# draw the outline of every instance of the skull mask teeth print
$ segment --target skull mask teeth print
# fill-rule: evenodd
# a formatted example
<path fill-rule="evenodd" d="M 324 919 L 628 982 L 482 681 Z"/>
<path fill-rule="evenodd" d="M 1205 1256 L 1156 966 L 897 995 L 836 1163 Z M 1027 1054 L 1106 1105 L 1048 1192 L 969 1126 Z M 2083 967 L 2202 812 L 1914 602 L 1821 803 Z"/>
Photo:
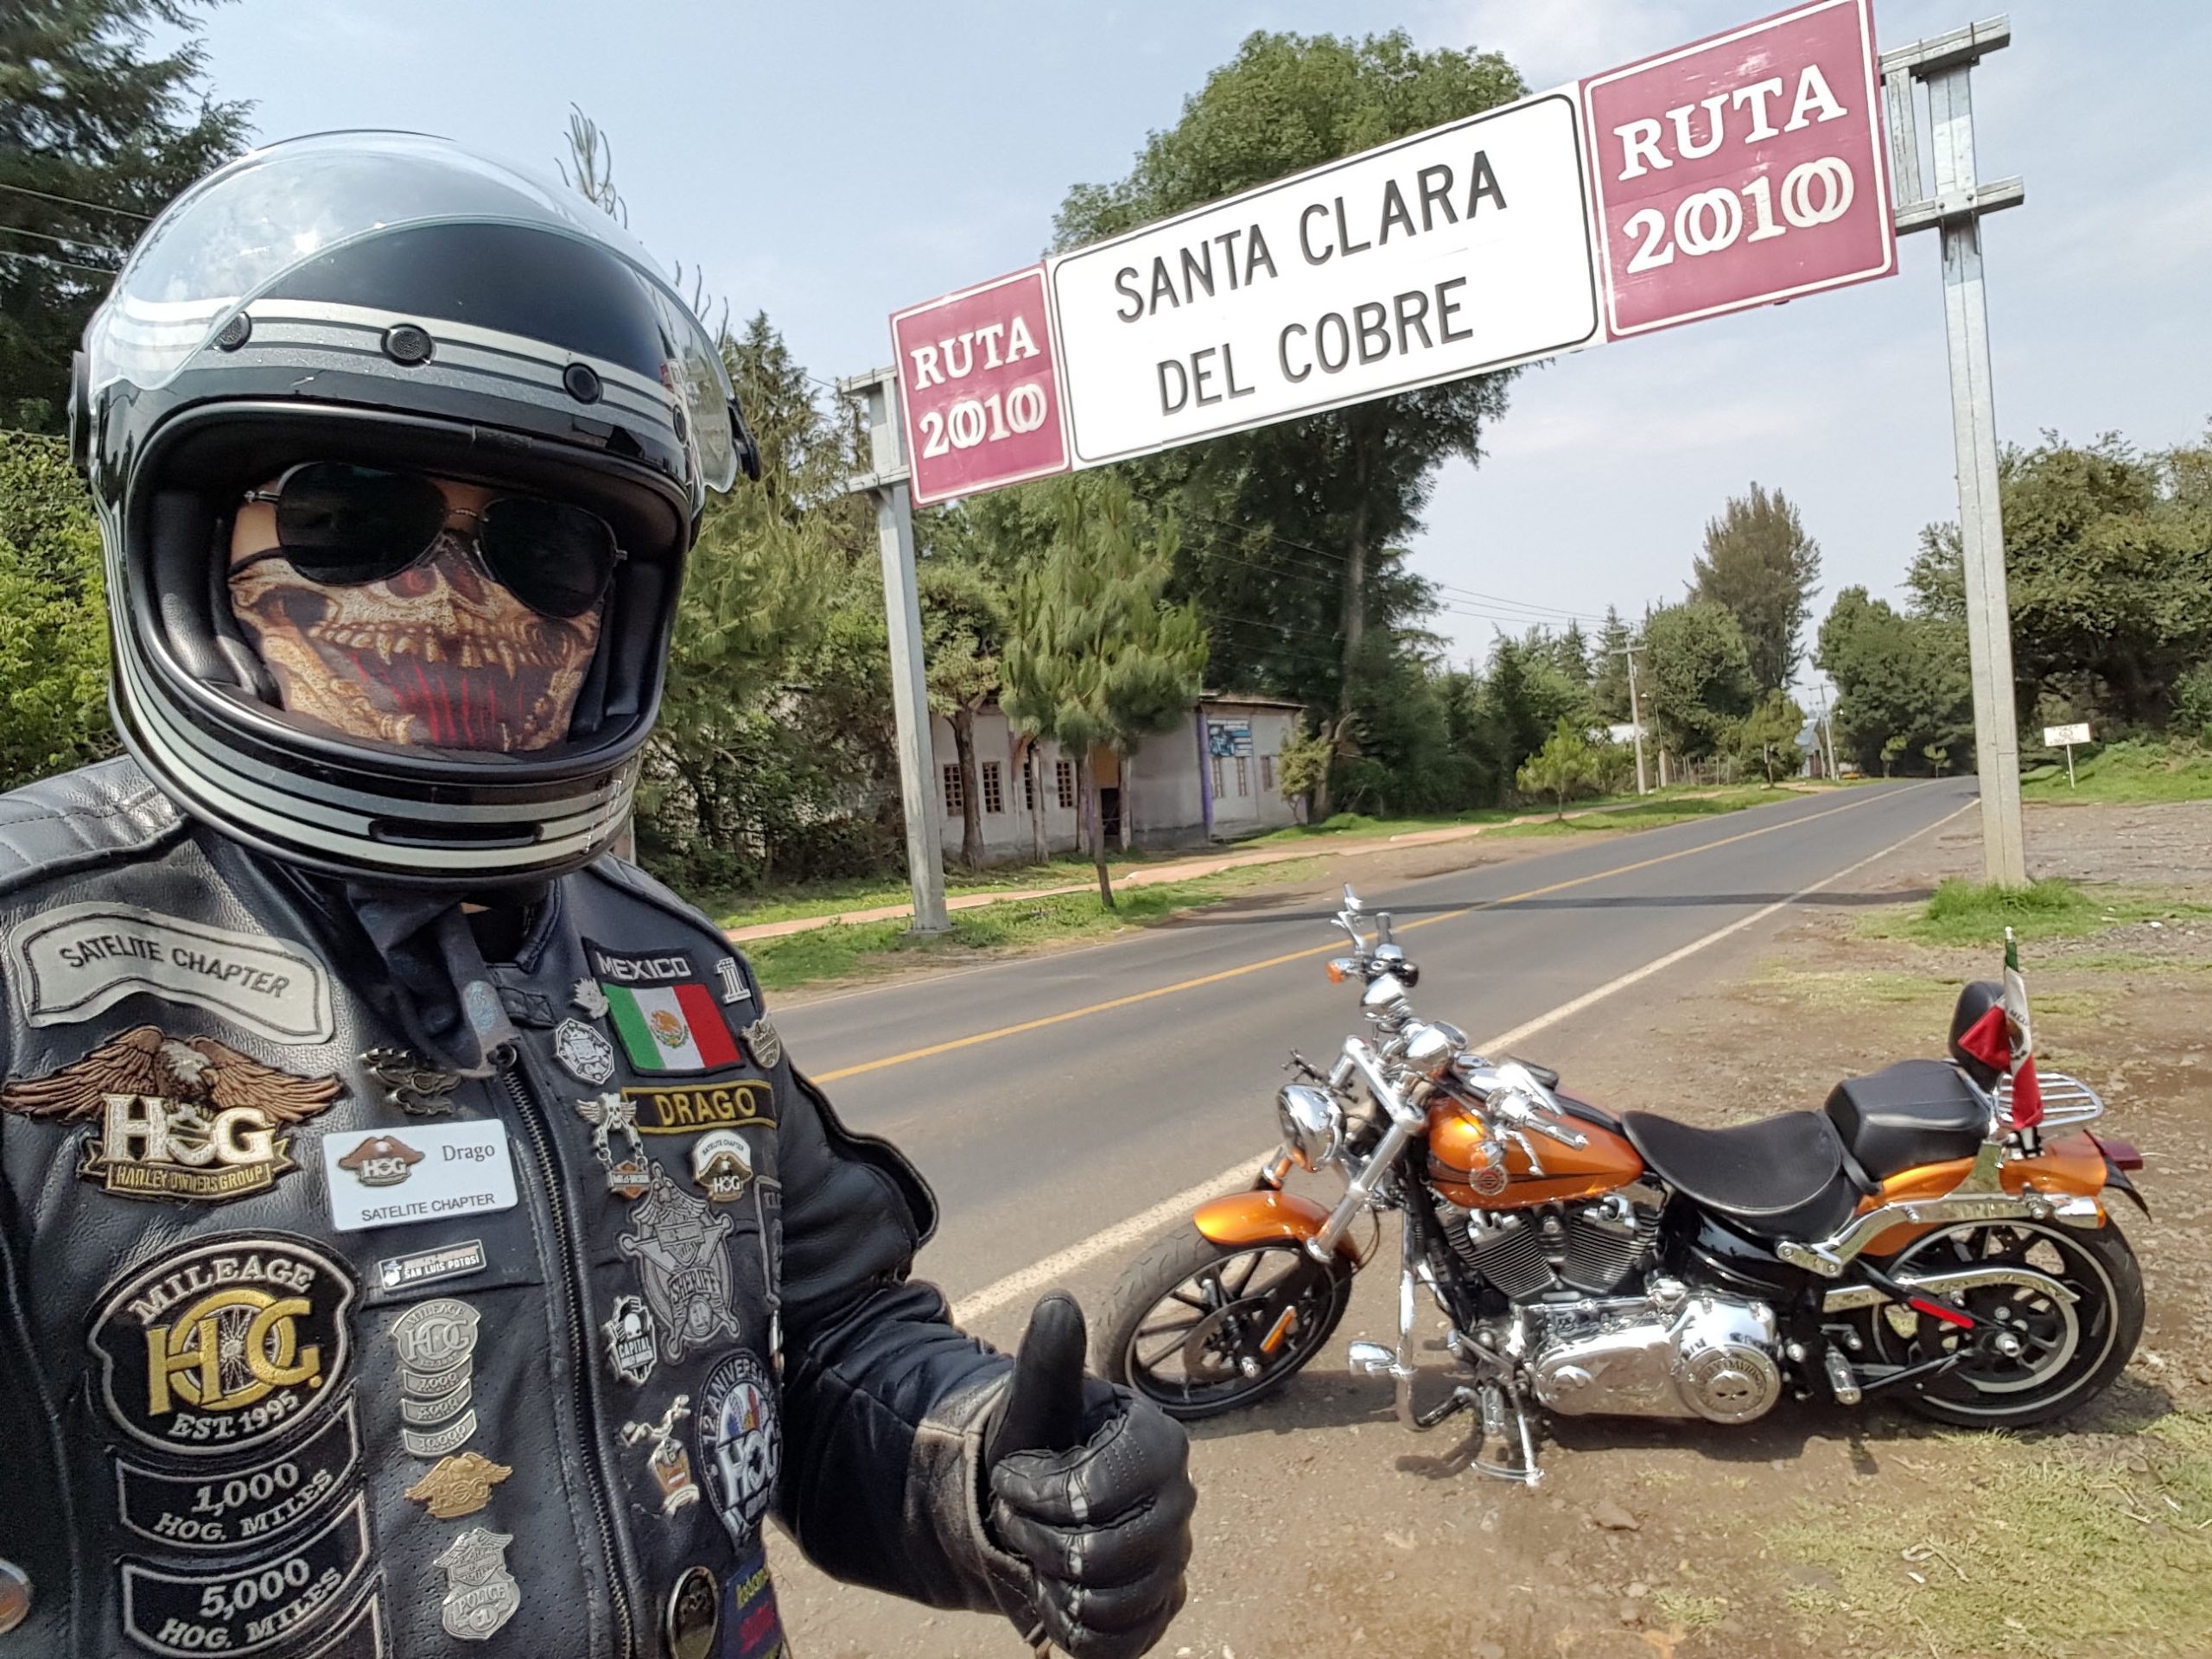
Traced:
<path fill-rule="evenodd" d="M 228 585 L 234 614 L 275 680 L 286 713 L 346 736 L 485 753 L 539 750 L 564 738 L 576 697 L 597 645 L 601 616 L 594 611 L 569 620 L 541 615 L 479 569 L 461 537 L 447 530 L 424 559 L 389 578 L 347 587 L 308 582 L 283 558 L 261 560 L 232 570 Z"/>

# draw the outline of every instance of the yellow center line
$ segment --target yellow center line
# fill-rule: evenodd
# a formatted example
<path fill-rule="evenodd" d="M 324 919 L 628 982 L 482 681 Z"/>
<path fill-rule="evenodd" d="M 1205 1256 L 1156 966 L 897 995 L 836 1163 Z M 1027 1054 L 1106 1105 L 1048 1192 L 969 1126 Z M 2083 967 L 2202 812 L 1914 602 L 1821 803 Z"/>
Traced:
<path fill-rule="evenodd" d="M 1340 947 L 1328 944 L 1284 953 L 1224 969 L 822 1073 L 812 1080 L 825 1084 L 948 1053 L 1230 980 L 1297 961 L 1335 953 Z M 1479 912 L 1497 909 L 1786 830 L 1794 829 L 1886 797 L 1886 793 L 1867 795 L 1820 811 L 1707 842 L 1452 910 L 1401 925 L 1400 932 L 1458 919 Z"/>

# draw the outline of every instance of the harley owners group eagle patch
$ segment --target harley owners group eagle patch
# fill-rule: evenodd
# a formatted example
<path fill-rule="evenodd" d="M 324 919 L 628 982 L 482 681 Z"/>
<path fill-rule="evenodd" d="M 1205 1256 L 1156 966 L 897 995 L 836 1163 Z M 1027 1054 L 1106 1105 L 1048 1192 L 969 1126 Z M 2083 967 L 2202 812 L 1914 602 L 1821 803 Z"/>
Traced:
<path fill-rule="evenodd" d="M 337 1076 L 304 1077 L 269 1066 L 211 1037 L 172 1038 L 147 1024 L 124 1032 L 84 1057 L 39 1078 L 14 1080 L 0 1087 L 0 1109 L 36 1120 L 94 1122 L 95 1132 L 85 1140 L 78 1173 L 118 1196 L 149 1200 L 224 1201 L 267 1191 L 278 1176 L 297 1167 L 289 1156 L 289 1138 L 279 1132 L 325 1111 L 342 1090 Z"/>

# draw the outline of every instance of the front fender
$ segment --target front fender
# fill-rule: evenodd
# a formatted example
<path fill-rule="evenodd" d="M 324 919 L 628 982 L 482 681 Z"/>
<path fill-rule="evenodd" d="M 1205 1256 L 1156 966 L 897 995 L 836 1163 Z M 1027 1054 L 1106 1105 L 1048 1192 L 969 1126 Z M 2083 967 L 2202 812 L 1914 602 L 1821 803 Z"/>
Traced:
<path fill-rule="evenodd" d="M 1193 1224 L 1208 1241 L 1233 1249 L 1280 1240 L 1289 1240 L 1303 1244 L 1321 1234 L 1331 1213 L 1309 1198 L 1277 1190 L 1263 1189 L 1226 1195 L 1201 1205 L 1192 1215 Z M 1359 1265 L 1359 1256 L 1347 1236 L 1338 1239 L 1336 1255 L 1353 1269 Z"/>

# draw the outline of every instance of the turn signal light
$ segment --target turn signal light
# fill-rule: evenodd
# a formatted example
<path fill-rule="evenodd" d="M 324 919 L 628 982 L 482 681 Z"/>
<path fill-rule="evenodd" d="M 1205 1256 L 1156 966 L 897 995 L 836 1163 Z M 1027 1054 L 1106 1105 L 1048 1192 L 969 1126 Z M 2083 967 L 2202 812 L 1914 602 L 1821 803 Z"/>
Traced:
<path fill-rule="evenodd" d="M 1342 984 L 1347 976 L 1347 966 L 1342 959 L 1332 959 L 1325 963 L 1325 975 L 1331 984 Z"/>

